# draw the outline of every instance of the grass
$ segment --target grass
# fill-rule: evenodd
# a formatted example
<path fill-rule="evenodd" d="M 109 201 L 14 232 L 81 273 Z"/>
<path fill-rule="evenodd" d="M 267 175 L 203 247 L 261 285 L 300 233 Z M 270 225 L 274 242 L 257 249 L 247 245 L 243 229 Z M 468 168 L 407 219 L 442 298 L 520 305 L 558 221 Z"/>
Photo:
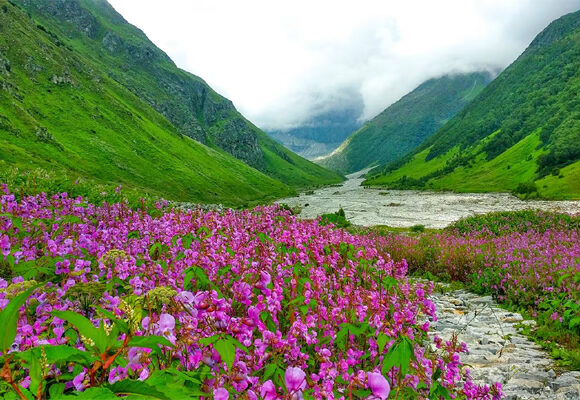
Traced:
<path fill-rule="evenodd" d="M 451 190 L 463 192 L 514 191 L 520 184 L 529 185 L 536 181 L 537 191 L 527 196 L 554 199 L 580 199 L 579 168 L 577 164 L 580 158 L 580 112 L 576 95 L 580 89 L 580 29 L 578 25 L 580 10 L 564 16 L 555 21 L 538 36 L 521 56 L 478 94 L 471 102 L 424 142 L 403 158 L 372 171 L 365 184 L 402 188 Z"/>
<path fill-rule="evenodd" d="M 434 179 L 428 183 L 428 188 L 452 190 L 462 192 L 513 191 L 519 183 L 534 181 L 537 157 L 544 152 L 537 147 L 541 144 L 538 131 L 526 137 L 497 157 L 488 161 L 483 153 L 477 156 L 474 163 L 469 166 L 457 167 L 454 171 L 439 178 Z"/>
<path fill-rule="evenodd" d="M 388 173 L 380 173 L 370 177 L 362 183 L 369 186 L 384 186 L 397 189 L 408 177 L 422 182 L 420 188 L 432 190 L 446 190 L 465 193 L 472 192 L 514 192 L 520 184 L 536 183 L 538 190 L 534 195 L 542 198 L 564 200 L 580 199 L 580 161 L 561 169 L 557 176 L 549 175 L 538 180 L 537 167 L 537 159 L 547 152 L 540 139 L 541 130 L 537 131 L 525 137 L 507 150 L 491 160 L 487 160 L 486 155 L 479 151 L 498 133 L 496 132 L 473 148 L 460 151 L 458 146 L 437 157 L 427 160 L 430 147 L 411 157 L 408 161 L 398 168 Z M 468 158 L 473 154 L 475 155 L 466 162 L 458 165 L 449 172 L 441 172 L 461 154 Z"/>
<path fill-rule="evenodd" d="M 363 185 L 376 186 L 388 186 L 405 177 L 409 177 L 417 179 L 429 174 L 434 173 L 444 168 L 448 161 L 452 159 L 452 157 L 460 152 L 458 147 L 445 154 L 427 161 L 425 159 L 429 152 L 429 148 L 413 156 L 410 161 L 404 164 L 399 168 L 388 174 L 384 174 L 372 176 L 363 182 Z"/>
<path fill-rule="evenodd" d="M 216 126 L 233 115 L 265 138 L 260 142 L 270 152 L 265 171 L 258 171 L 216 146 L 206 146 L 182 134 L 180 129 L 150 105 L 164 104 L 172 96 L 158 84 L 162 79 L 145 71 L 153 66 L 142 65 L 137 67 L 135 61 L 107 53 L 102 49 L 100 40 L 93 41 L 79 32 L 75 26 L 34 11 L 33 2 L 30 15 L 5 0 L 0 1 L 7 11 L 0 13 L 0 56 L 10 60 L 11 67 L 9 73 L 0 73 L 0 86 L 9 88 L 0 92 L 0 159 L 4 168 L 13 167 L 23 172 L 39 168 L 49 172 L 58 172 L 74 181 L 79 178 L 101 184 L 119 185 L 172 200 L 223 204 L 237 207 L 296 194 L 296 188 L 339 182 L 341 177 L 271 144 L 265 134 L 245 120 L 233 107 L 220 109 L 230 102 L 213 91 L 202 80 L 176 68 L 170 60 L 161 56 L 155 67 L 176 76 L 189 84 L 197 84 L 208 89 L 208 98 L 216 108 Z M 134 46 L 154 46 L 135 27 L 115 19 L 94 2 L 85 0 L 82 4 L 96 15 L 101 35 L 113 30 Z M 62 83 L 53 83 L 55 77 L 61 78 Z M 178 107 L 187 108 L 187 103 L 183 101 Z M 146 102 L 143 93 L 151 94 Z"/>
<path fill-rule="evenodd" d="M 549 175 L 541 179 L 536 182 L 541 196 L 546 198 L 559 199 L 557 200 L 569 199 L 580 200 L 580 161 L 575 162 L 575 163 L 561 169 L 559 175 Z"/>

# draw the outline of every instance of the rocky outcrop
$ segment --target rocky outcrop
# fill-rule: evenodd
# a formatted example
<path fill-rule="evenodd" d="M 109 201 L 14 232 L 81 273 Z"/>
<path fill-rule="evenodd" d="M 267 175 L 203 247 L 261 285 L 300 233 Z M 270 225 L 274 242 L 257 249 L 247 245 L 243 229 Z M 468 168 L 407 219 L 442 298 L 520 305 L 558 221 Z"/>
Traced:
<path fill-rule="evenodd" d="M 251 166 L 259 170 L 264 168 L 265 164 L 263 152 L 259 145 L 257 135 L 244 121 L 239 118 L 234 118 L 225 122 L 222 129 L 215 129 L 211 135 L 211 140 L 219 147 Z"/>
<path fill-rule="evenodd" d="M 501 383 L 507 400 L 566 400 L 580 400 L 580 371 L 575 371 L 556 374 L 552 359 L 534 343 L 520 333 L 519 326 L 523 324 L 535 324 L 535 321 L 523 321 L 522 315 L 499 308 L 490 296 L 480 296 L 461 290 L 443 294 L 435 293 L 432 297 L 437 309 L 437 322 L 431 323 L 432 335 L 437 335 L 447 341 L 454 335 L 458 335 L 458 340 L 467 344 L 469 354 L 463 355 L 461 359 L 465 366 L 469 368 L 472 377 L 477 383 L 490 385 L 497 381 Z"/>
<path fill-rule="evenodd" d="M 5 56 L 4 57 L 2 52 L 0 49 L 0 75 L 8 75 L 10 74 L 11 68 L 10 62 Z"/>
<path fill-rule="evenodd" d="M 89 11 L 82 7 L 78 1 L 64 0 L 52 0 L 48 1 L 28 0 L 24 0 L 23 3 L 26 8 L 34 8 L 42 12 L 58 18 L 72 25 L 89 38 L 93 39 L 97 38 L 99 31 L 99 24 L 97 20 Z"/>

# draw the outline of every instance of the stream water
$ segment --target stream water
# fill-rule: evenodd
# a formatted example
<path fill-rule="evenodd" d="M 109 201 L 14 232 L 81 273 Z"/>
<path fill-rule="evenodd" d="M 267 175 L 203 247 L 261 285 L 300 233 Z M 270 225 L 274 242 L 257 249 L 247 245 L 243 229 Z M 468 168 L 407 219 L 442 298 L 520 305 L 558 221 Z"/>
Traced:
<path fill-rule="evenodd" d="M 580 213 L 580 201 L 547 201 L 537 200 L 523 201 L 507 193 L 468 193 L 434 192 L 402 190 L 388 190 L 362 187 L 363 175 L 368 171 L 364 170 L 347 176 L 347 180 L 341 186 L 327 187 L 317 190 L 310 194 L 302 193 L 297 197 L 282 199 L 277 202 L 294 207 L 302 207 L 300 218 L 314 218 L 321 214 L 335 212 L 342 206 L 348 220 L 353 224 L 366 226 L 379 225 L 387 225 L 395 227 L 408 227 L 419 224 L 429 228 L 442 228 L 462 217 L 496 211 L 510 211 L 526 209 L 537 209 Z"/>

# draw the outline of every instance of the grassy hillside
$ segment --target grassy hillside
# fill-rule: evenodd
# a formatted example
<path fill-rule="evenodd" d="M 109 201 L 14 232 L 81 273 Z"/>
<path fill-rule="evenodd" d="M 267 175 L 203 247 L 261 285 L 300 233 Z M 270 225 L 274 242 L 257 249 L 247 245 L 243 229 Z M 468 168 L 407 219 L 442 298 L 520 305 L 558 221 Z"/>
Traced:
<path fill-rule="evenodd" d="M 291 188 L 250 167 L 218 148 L 207 147 L 180 133 L 170 122 L 126 88 L 112 79 L 97 64 L 81 55 L 45 26 L 36 23 L 21 10 L 4 0 L 0 0 L 0 158 L 3 168 L 18 166 L 25 169 L 38 167 L 93 179 L 97 182 L 113 182 L 172 199 L 235 204 L 287 195 L 293 192 Z"/>
<path fill-rule="evenodd" d="M 409 155 L 384 167 L 372 170 L 364 184 L 408 188 L 429 188 L 465 191 L 514 191 L 527 195 L 538 195 L 549 198 L 568 199 L 580 198 L 578 163 L 580 154 L 580 10 L 556 20 L 537 36 L 524 53 L 477 96 L 471 103 Z"/>
<path fill-rule="evenodd" d="M 231 102 L 214 91 L 200 78 L 178 68 L 166 54 L 158 48 L 137 28 L 128 23 L 104 0 L 16 0 L 34 19 L 34 24 L 38 24 L 60 43 L 82 59 L 81 64 L 89 66 L 85 72 L 100 74 L 117 83 L 162 115 L 174 126 L 173 130 L 221 152 L 225 151 L 249 165 L 276 179 L 286 176 L 286 170 L 297 170 L 291 181 L 282 182 L 297 187 L 305 187 L 341 181 L 341 177 L 314 164 L 303 160 L 292 163 L 284 156 L 285 149 L 248 121 L 237 111 Z M 273 156 L 266 158 L 266 149 L 275 149 Z M 205 40 L 202 38 L 192 38 L 192 40 Z"/>
<path fill-rule="evenodd" d="M 370 166 L 384 164 L 403 156 L 412 150 L 432 134 L 466 105 L 470 101 L 491 81 L 491 74 L 484 72 L 450 75 L 428 80 L 385 110 L 347 138 L 345 142 L 335 151 L 328 156 L 316 161 L 322 165 L 341 172 L 354 172 Z"/>

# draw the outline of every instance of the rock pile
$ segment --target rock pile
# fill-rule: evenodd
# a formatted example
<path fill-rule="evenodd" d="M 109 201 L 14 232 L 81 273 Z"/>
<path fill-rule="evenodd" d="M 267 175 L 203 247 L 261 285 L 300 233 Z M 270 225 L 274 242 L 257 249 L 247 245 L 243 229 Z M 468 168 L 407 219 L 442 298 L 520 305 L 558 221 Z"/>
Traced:
<path fill-rule="evenodd" d="M 460 341 L 466 342 L 470 354 L 462 356 L 463 363 L 470 368 L 471 375 L 477 383 L 490 385 L 494 382 L 500 382 L 508 400 L 554 399 L 559 400 L 580 400 L 580 371 L 566 372 L 558 375 L 554 370 L 553 360 L 534 343 L 520 333 L 520 324 L 535 324 L 535 321 L 523 321 L 522 315 L 499 308 L 490 296 L 481 297 L 463 290 L 458 290 L 443 294 L 435 293 L 432 298 L 436 305 L 438 321 L 432 324 L 432 332 L 447 341 L 456 333 Z"/>

